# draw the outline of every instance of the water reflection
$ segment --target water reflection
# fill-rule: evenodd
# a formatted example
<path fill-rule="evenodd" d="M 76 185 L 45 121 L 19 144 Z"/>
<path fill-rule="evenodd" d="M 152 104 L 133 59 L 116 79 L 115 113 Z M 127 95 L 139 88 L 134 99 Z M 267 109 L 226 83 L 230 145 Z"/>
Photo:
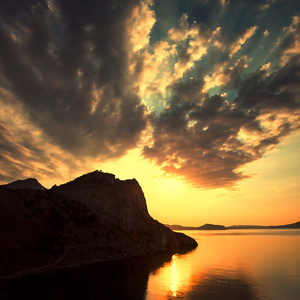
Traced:
<path fill-rule="evenodd" d="M 176 263 L 177 257 L 177 256 L 175 253 L 172 257 L 171 268 L 172 268 L 171 283 L 171 293 L 173 297 L 175 297 L 177 296 L 178 284 L 178 272 Z"/>
<path fill-rule="evenodd" d="M 33 299 L 84 299 L 161 300 L 181 299 L 190 300 L 198 299 L 211 300 L 219 299 L 242 300 L 280 300 L 284 299 L 293 300 L 300 299 L 300 230 L 296 231 L 264 232 L 247 231 L 231 232 L 214 232 L 209 234 L 205 232 L 186 232 L 197 240 L 199 246 L 192 251 L 174 254 L 166 254 L 150 258 L 98 264 L 54 272 L 47 274 L 16 279 L 5 283 L 0 284 L 0 299 Z"/>
<path fill-rule="evenodd" d="M 150 277 L 148 284 L 148 292 L 146 298 L 147 300 L 158 299 L 169 299 L 167 300 L 184 299 L 227 300 L 258 300 L 267 299 L 267 298 L 260 296 L 253 280 L 247 273 L 242 270 L 232 270 L 214 269 L 206 270 L 202 273 L 196 273 L 197 267 L 192 270 L 185 265 L 187 257 L 175 254 L 169 263 L 164 265 L 155 275 Z"/>
<path fill-rule="evenodd" d="M 251 283 L 251 280 L 248 278 L 243 276 L 243 274 L 236 274 L 232 277 L 221 275 L 208 274 L 203 276 L 201 280 L 198 284 L 194 285 L 192 289 L 186 293 L 184 299 L 195 299 L 218 300 L 220 299 L 225 300 L 253 300 L 260 299 L 255 288 Z"/>
<path fill-rule="evenodd" d="M 192 253 L 180 255 L 174 255 L 170 262 L 156 272 L 155 276 L 150 275 L 146 300 L 163 299 L 210 299 L 272 300 L 279 300 L 286 299 L 293 300 L 300 299 L 300 230 L 282 231 L 246 231 L 211 232 L 186 232 L 196 239 L 199 247 Z"/>
<path fill-rule="evenodd" d="M 29 276 L 0 283 L 0 299 L 11 299 L 15 300 L 20 299 L 24 300 L 29 299 L 31 300 L 40 299 L 50 300 L 55 299 L 115 299 L 125 299 L 135 300 L 145 299 L 149 275 L 155 275 L 158 269 L 167 264 L 168 266 L 173 259 L 172 253 L 168 253 L 162 255 L 140 259 L 133 259 L 128 261 L 110 262 L 84 266 L 57 271 L 53 271 L 49 273 Z"/>

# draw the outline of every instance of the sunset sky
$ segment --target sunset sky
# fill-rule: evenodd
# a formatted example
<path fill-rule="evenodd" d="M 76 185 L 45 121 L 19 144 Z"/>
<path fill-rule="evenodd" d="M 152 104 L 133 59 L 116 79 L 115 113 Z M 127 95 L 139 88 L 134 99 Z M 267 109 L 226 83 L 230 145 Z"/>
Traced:
<path fill-rule="evenodd" d="M 46 188 L 63 183 L 96 169 L 115 174 L 120 179 L 136 178 L 144 191 L 150 214 L 162 223 L 198 226 L 208 223 L 228 225 L 241 224 L 276 225 L 300 221 L 300 1 L 296 0 L 121 0 L 108 1 L 86 0 L 50 0 L 46 1 L 26 0 L 0 1 L 0 184 L 30 177 L 37 178 Z"/>

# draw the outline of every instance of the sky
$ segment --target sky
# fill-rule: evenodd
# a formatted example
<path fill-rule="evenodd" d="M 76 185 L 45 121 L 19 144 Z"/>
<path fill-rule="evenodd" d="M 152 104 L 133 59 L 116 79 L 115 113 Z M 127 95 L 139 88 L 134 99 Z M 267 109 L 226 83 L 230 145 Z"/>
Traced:
<path fill-rule="evenodd" d="M 227 225 L 245 224 L 278 225 L 300 221 L 300 4 L 298 0 L 119 0 L 112 1 L 80 0 L 16 0 L 0 1 L 0 183 L 4 184 L 19 179 L 34 177 L 47 188 L 67 182 L 85 173 L 98 170 L 115 174 L 120 179 L 136 178 L 143 189 L 150 214 L 162 223 L 198 226 L 208 223 Z"/>

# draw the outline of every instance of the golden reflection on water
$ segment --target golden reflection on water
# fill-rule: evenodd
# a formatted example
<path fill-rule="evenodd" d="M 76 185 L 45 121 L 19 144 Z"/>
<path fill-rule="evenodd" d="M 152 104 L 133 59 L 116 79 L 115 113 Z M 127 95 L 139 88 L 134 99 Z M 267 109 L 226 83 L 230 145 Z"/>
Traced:
<path fill-rule="evenodd" d="M 192 286 L 192 268 L 189 261 L 184 261 L 186 255 L 181 255 L 173 254 L 171 261 L 167 263 L 161 268 L 156 271 L 155 274 L 150 275 L 148 283 L 148 293 L 146 299 L 150 300 L 155 299 L 181 299 L 180 296 L 184 290 L 185 292 L 187 287 Z"/>
<path fill-rule="evenodd" d="M 172 256 L 171 267 L 171 273 L 172 271 L 171 278 L 171 286 L 170 288 L 172 296 L 175 297 L 177 296 L 178 284 L 178 278 L 177 261 L 177 256 L 176 254 Z"/>
<path fill-rule="evenodd" d="M 274 230 L 270 232 L 258 231 L 229 231 L 209 233 L 197 231 L 185 233 L 195 238 L 199 245 L 195 251 L 182 255 L 174 254 L 171 260 L 149 277 L 148 284 L 147 300 L 160 299 L 199 299 L 216 299 L 213 293 L 220 293 L 224 299 L 284 299 L 300 299 L 300 287 L 295 283 L 300 282 L 300 231 L 295 235 Z"/>

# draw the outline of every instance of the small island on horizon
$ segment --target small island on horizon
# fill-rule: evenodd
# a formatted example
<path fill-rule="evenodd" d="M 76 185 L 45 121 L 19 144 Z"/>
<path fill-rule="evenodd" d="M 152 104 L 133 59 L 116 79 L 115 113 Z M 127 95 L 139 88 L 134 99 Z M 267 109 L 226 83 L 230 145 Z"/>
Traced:
<path fill-rule="evenodd" d="M 173 230 L 179 230 L 177 231 L 184 230 L 218 230 L 239 229 L 300 229 L 300 220 L 299 222 L 283 225 L 272 225 L 268 226 L 256 225 L 239 225 L 227 226 L 221 225 L 207 224 L 197 227 L 188 226 L 176 225 L 171 225 L 165 224 L 165 227 L 166 226 Z"/>

